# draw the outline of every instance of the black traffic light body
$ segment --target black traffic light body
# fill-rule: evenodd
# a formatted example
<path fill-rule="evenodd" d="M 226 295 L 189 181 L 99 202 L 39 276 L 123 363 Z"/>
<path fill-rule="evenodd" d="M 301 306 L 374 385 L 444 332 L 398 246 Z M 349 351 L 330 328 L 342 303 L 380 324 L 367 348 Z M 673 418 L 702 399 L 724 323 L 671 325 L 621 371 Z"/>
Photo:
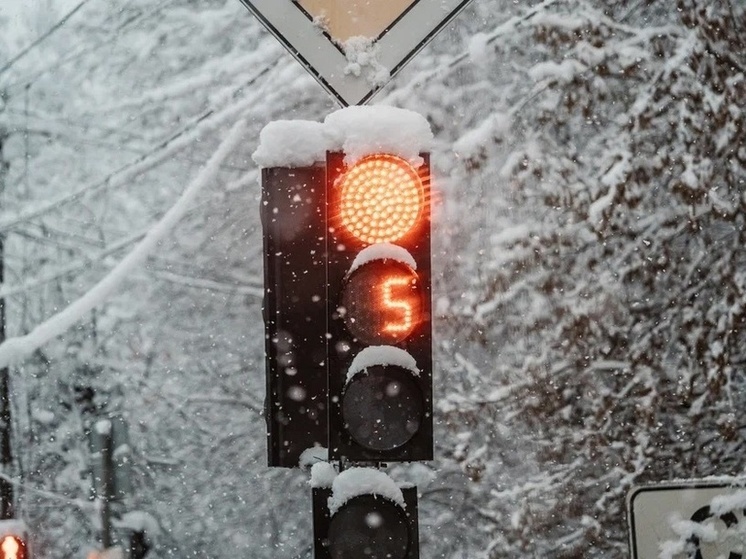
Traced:
<path fill-rule="evenodd" d="M 345 210 L 351 208 L 340 185 L 364 165 L 345 166 L 343 153 L 329 152 L 324 163 L 296 168 L 266 168 L 262 170 L 262 219 L 264 234 L 265 300 L 264 307 L 267 392 L 265 404 L 269 466 L 296 467 L 302 451 L 317 445 L 329 448 L 329 458 L 361 462 L 429 461 L 433 456 L 429 155 L 421 155 L 422 163 L 417 169 L 399 157 L 377 153 L 362 159 L 384 178 L 363 174 L 359 184 L 363 197 L 378 192 L 361 221 Z M 368 232 L 377 207 L 389 213 L 389 227 L 402 230 L 395 234 Z M 413 197 L 399 196 L 400 192 L 414 192 Z"/>
<path fill-rule="evenodd" d="M 268 444 L 268 466 L 297 467 L 300 455 L 303 451 L 316 445 L 327 446 L 327 403 L 326 326 L 325 221 L 325 168 L 323 164 L 296 168 L 262 168 L 262 192 L 261 213 L 264 235 L 264 267 L 265 283 L 264 312 L 267 389 L 265 404 Z"/>
<path fill-rule="evenodd" d="M 415 487 L 402 488 L 405 509 L 384 498 L 369 494 L 361 495 L 350 500 L 331 516 L 328 505 L 331 489 L 323 488 L 312 489 L 314 537 L 314 559 L 419 559 L 419 540 L 417 491 Z"/>
<path fill-rule="evenodd" d="M 327 153 L 326 202 L 327 306 L 329 329 L 328 357 L 329 389 L 329 459 L 345 459 L 355 462 L 384 462 L 429 460 L 433 458 L 431 322 L 430 170 L 428 153 L 422 155 L 422 166 L 404 171 L 404 178 L 418 179 L 421 190 L 419 210 L 405 233 L 387 242 L 386 233 L 377 237 L 371 233 L 362 241 L 345 220 L 343 204 L 345 174 L 361 162 L 346 167 L 343 153 Z M 399 183 L 382 180 L 380 200 L 374 201 L 374 207 L 385 209 L 403 201 L 386 199 L 401 187 Z M 385 155 L 371 155 L 370 159 L 382 157 L 385 165 L 409 165 L 403 160 Z M 349 377 L 350 368 L 359 355 L 366 364 L 359 373 Z M 364 263 L 349 273 L 357 257 L 372 254 L 372 258 L 362 258 Z M 414 367 L 394 365 L 407 361 L 407 354 Z"/>

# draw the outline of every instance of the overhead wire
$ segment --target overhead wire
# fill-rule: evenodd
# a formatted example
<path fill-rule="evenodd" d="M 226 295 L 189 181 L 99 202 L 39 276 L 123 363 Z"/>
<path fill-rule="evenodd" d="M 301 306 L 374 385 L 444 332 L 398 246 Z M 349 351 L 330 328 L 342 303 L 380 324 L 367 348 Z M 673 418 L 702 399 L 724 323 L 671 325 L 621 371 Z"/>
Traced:
<path fill-rule="evenodd" d="M 247 109 L 251 102 L 243 101 L 221 109 L 211 108 L 204 111 L 160 143 L 152 147 L 152 152 L 126 163 L 100 180 L 96 180 L 58 198 L 20 212 L 14 216 L 0 216 L 0 232 L 8 230 L 27 220 L 35 219 L 81 198 L 85 194 L 96 192 L 119 183 L 123 180 L 136 176 L 163 162 L 167 157 L 175 155 L 186 147 L 189 136 L 214 128 Z M 247 86 L 251 85 L 277 67 L 283 58 L 278 57 L 258 71 L 246 82 L 237 88 L 232 98 L 235 99 Z"/>
<path fill-rule="evenodd" d="M 42 69 L 15 81 L 4 85 L 4 89 L 9 91 L 19 87 L 24 87 L 30 83 L 32 84 L 45 75 L 52 69 L 57 69 L 66 64 L 89 54 L 98 52 L 102 46 L 116 42 L 120 37 L 119 32 L 133 23 L 142 19 L 147 22 L 156 17 L 162 10 L 175 3 L 179 0 L 172 0 L 172 2 L 165 2 L 160 4 L 149 12 L 136 14 L 121 24 L 112 32 L 103 33 L 103 38 L 92 44 L 74 46 L 68 50 L 59 58 Z"/>
<path fill-rule="evenodd" d="M 105 141 L 97 138 L 87 139 L 76 136 L 65 135 L 62 131 L 46 131 L 42 129 L 36 129 L 32 127 L 28 129 L 28 135 L 42 135 L 53 137 L 64 138 L 66 143 L 81 146 L 101 147 L 113 151 L 111 152 L 123 151 L 142 156 L 146 155 L 151 152 L 145 147 L 137 147 L 129 145 Z M 204 160 L 192 158 L 182 153 L 175 156 L 196 166 L 202 165 Z M 227 163 L 221 165 L 220 168 L 229 170 L 248 172 L 254 168 L 242 167 Z M 96 128 L 83 125 L 76 125 L 82 129 L 89 128 Z M 76 126 L 74 123 L 70 126 Z"/>
<path fill-rule="evenodd" d="M 86 4 L 91 0 L 83 0 L 65 15 L 49 29 L 20 52 L 14 56 L 0 68 L 0 75 L 11 68 L 13 65 L 47 39 L 58 30 L 77 12 Z"/>

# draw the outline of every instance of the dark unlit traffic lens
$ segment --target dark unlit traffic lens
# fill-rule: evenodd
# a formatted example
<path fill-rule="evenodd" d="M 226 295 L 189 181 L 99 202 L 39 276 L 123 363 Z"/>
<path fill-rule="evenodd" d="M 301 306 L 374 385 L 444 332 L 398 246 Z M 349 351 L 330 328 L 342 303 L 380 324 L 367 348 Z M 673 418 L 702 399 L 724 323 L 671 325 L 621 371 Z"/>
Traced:
<path fill-rule="evenodd" d="M 368 449 L 379 451 L 393 450 L 406 444 L 417 432 L 421 425 L 424 407 L 421 391 L 411 371 L 395 365 L 376 365 L 354 376 L 345 389 L 342 402 L 342 412 L 345 428 L 356 443 Z"/>
<path fill-rule="evenodd" d="M 407 555 L 410 544 L 410 536 L 405 514 L 403 509 L 389 500 L 371 495 L 363 495 L 351 499 L 331 518 L 329 530 L 329 551 L 332 559 L 404 559 Z"/>

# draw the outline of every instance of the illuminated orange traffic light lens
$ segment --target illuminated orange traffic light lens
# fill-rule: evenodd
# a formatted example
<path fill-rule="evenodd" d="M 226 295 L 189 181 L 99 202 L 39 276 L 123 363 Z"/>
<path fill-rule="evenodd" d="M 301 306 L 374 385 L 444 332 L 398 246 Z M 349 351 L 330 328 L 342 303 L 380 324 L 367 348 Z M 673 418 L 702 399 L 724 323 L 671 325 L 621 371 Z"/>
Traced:
<path fill-rule="evenodd" d="M 24 544 L 17 536 L 7 535 L 0 542 L 0 551 L 2 554 L 2 559 L 25 559 Z"/>
<path fill-rule="evenodd" d="M 407 339 L 422 320 L 423 307 L 421 290 L 417 274 L 407 265 L 398 260 L 372 260 L 353 272 L 345 283 L 342 295 L 342 306 L 345 324 L 350 333 L 365 344 L 395 344 Z"/>
<path fill-rule="evenodd" d="M 425 202 L 423 183 L 416 169 L 403 159 L 394 155 L 379 154 L 366 157 L 349 168 L 342 176 L 338 185 L 340 189 L 340 215 L 341 223 L 346 230 L 361 241 L 370 244 L 382 242 L 393 242 L 403 237 L 414 227 L 422 213 Z"/>

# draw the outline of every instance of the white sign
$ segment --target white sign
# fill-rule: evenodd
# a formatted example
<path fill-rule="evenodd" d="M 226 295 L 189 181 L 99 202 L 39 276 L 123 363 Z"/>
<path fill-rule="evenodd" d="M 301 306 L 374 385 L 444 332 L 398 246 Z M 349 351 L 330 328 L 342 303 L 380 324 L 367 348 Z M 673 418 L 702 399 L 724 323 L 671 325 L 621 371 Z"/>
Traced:
<path fill-rule="evenodd" d="M 320 84 L 344 106 L 364 104 L 472 0 L 240 0 L 317 80 Z"/>
<path fill-rule="evenodd" d="M 744 539 L 746 532 L 744 513 L 746 502 L 746 488 L 740 483 L 712 480 L 691 480 L 635 487 L 628 493 L 627 508 L 630 531 L 631 559 L 658 559 L 662 557 L 676 559 L 688 559 L 693 556 L 699 559 L 739 559 L 746 554 Z M 694 555 L 687 552 L 687 547 Z"/>

